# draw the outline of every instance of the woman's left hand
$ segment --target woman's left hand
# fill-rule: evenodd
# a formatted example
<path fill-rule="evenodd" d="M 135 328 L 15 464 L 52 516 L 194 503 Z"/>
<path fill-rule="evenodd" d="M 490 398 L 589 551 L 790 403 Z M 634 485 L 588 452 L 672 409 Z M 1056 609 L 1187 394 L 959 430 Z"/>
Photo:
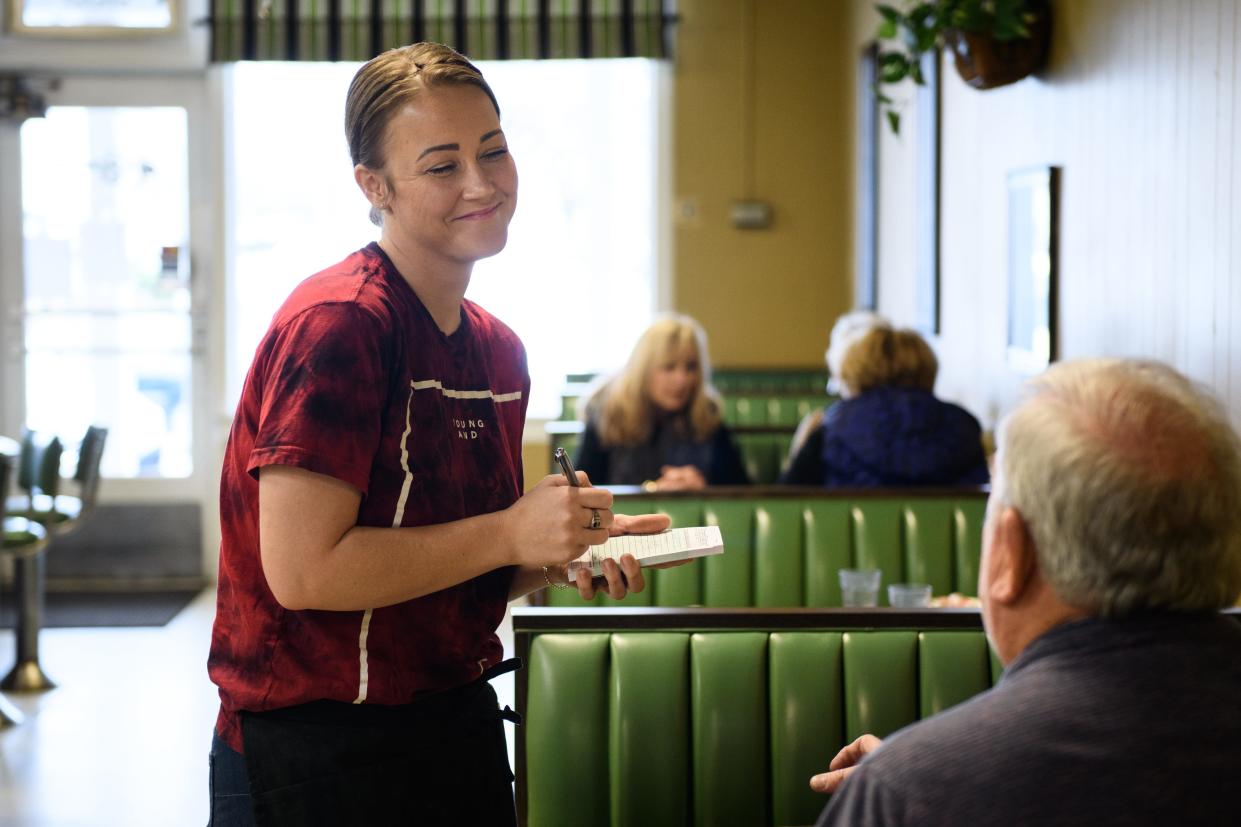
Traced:
<path fill-rule="evenodd" d="M 623 599 L 627 594 L 641 592 L 645 587 L 645 579 L 641 567 L 632 555 L 623 555 L 618 562 L 607 558 L 603 563 L 603 576 L 593 579 L 587 569 L 578 570 L 574 583 L 583 599 L 591 601 L 598 592 L 617 600 Z M 610 536 L 629 534 L 648 534 L 660 532 L 668 528 L 671 520 L 667 514 L 630 515 L 615 514 L 613 523 L 609 529 Z"/>

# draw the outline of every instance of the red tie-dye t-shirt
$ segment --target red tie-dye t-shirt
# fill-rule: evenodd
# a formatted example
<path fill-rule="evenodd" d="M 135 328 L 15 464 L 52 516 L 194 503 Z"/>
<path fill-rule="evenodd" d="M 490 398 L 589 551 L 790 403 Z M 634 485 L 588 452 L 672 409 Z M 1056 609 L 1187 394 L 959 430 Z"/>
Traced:
<path fill-rule="evenodd" d="M 221 544 L 216 615 L 208 667 L 223 700 L 216 730 L 235 750 L 242 749 L 237 711 L 274 709 L 320 699 L 393 705 L 471 681 L 503 657 L 496 629 L 503 617 L 512 571 L 506 568 L 401 604 L 365 611 L 291 611 L 279 606 L 268 587 L 260 563 L 258 525 L 258 474 L 267 465 L 292 465 L 343 480 L 363 492 L 357 524 L 368 526 L 418 526 L 452 521 L 507 508 L 521 495 L 521 439 L 529 386 L 524 347 L 510 328 L 470 301 L 463 302 L 461 327 L 446 337 L 378 246 L 373 244 L 300 284 L 279 310 L 255 355 L 230 432 L 221 480 Z"/>

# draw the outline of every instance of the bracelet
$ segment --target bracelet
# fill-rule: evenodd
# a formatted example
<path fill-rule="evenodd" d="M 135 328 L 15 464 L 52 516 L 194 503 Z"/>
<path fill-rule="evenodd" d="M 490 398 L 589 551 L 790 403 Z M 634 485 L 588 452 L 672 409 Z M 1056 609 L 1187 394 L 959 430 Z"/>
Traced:
<path fill-rule="evenodd" d="M 543 565 L 542 570 L 548 587 L 560 589 L 569 589 L 573 587 L 566 583 L 556 583 L 551 580 L 549 571 L 549 567 Z"/>

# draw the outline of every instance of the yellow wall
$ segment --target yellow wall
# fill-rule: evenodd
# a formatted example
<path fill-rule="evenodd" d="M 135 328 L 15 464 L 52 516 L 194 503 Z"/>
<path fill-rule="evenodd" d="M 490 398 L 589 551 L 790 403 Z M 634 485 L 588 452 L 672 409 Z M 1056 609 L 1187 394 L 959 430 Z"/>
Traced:
<path fill-rule="evenodd" d="M 673 308 L 696 317 L 707 329 L 713 362 L 727 366 L 815 366 L 821 364 L 831 321 L 852 304 L 852 132 L 854 97 L 851 73 L 854 57 L 850 3 L 840 0 L 680 0 L 674 71 L 673 148 Z M 729 223 L 729 205 L 743 197 L 767 201 L 774 209 L 774 223 L 767 230 L 739 230 Z"/>
<path fill-rule="evenodd" d="M 1241 62 L 1241 45 L 1233 35 L 1241 25 L 1241 2 L 1226 0 L 1175 3 L 1162 0 L 1056 0 L 1049 66 L 1042 73 L 1012 86 L 981 92 L 965 86 L 948 60 L 943 67 L 941 208 L 942 334 L 936 343 L 941 363 L 939 392 L 968 406 L 989 425 L 1010 405 L 1023 376 L 1006 365 L 1007 257 L 1006 177 L 1010 171 L 1049 164 L 1061 167 L 1059 351 L 1062 358 L 1096 355 L 1143 356 L 1165 361 L 1216 390 L 1241 426 L 1241 246 L 1233 241 L 1241 228 Z M 879 291 L 881 309 L 899 321 L 909 322 L 912 270 L 903 258 L 912 241 L 912 142 L 885 135 L 881 150 Z M 856 48 L 874 29 L 858 23 L 854 35 Z M 871 14 L 869 0 L 855 0 L 855 18 Z"/>

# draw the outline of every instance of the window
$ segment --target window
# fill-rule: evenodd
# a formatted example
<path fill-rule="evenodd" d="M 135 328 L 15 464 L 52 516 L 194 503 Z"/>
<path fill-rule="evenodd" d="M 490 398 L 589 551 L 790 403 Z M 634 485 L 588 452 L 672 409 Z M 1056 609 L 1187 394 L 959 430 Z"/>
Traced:
<path fill-rule="evenodd" d="M 192 363 L 189 270 L 189 212 L 186 110 L 178 107 L 52 106 L 45 117 L 27 120 L 21 128 L 26 420 L 31 427 L 72 438 L 94 423 L 111 429 L 102 470 L 107 477 L 187 477 L 192 473 L 191 381 Z"/>
<path fill-rule="evenodd" d="M 13 22 L 17 30 L 48 30 L 54 32 L 71 32 L 75 30 L 86 30 L 96 33 L 103 31 L 168 30 L 174 23 L 174 0 L 93 0 L 86 2 L 79 0 L 9 0 L 14 9 Z"/>
<path fill-rule="evenodd" d="M 504 128 L 520 174 L 519 204 L 505 251 L 476 265 L 467 297 L 499 316 L 521 336 L 528 350 L 532 380 L 530 416 L 553 418 L 559 413 L 558 395 L 567 373 L 607 371 L 620 365 L 653 314 L 656 297 L 658 186 L 658 98 L 660 63 L 648 59 L 569 61 L 505 61 L 479 64 L 501 103 Z M 343 129 L 344 96 L 357 64 L 240 63 L 231 69 L 231 264 L 228 348 L 229 408 L 234 407 L 253 353 L 275 309 L 296 283 L 378 237 L 367 217 L 368 206 L 353 180 Z"/>

